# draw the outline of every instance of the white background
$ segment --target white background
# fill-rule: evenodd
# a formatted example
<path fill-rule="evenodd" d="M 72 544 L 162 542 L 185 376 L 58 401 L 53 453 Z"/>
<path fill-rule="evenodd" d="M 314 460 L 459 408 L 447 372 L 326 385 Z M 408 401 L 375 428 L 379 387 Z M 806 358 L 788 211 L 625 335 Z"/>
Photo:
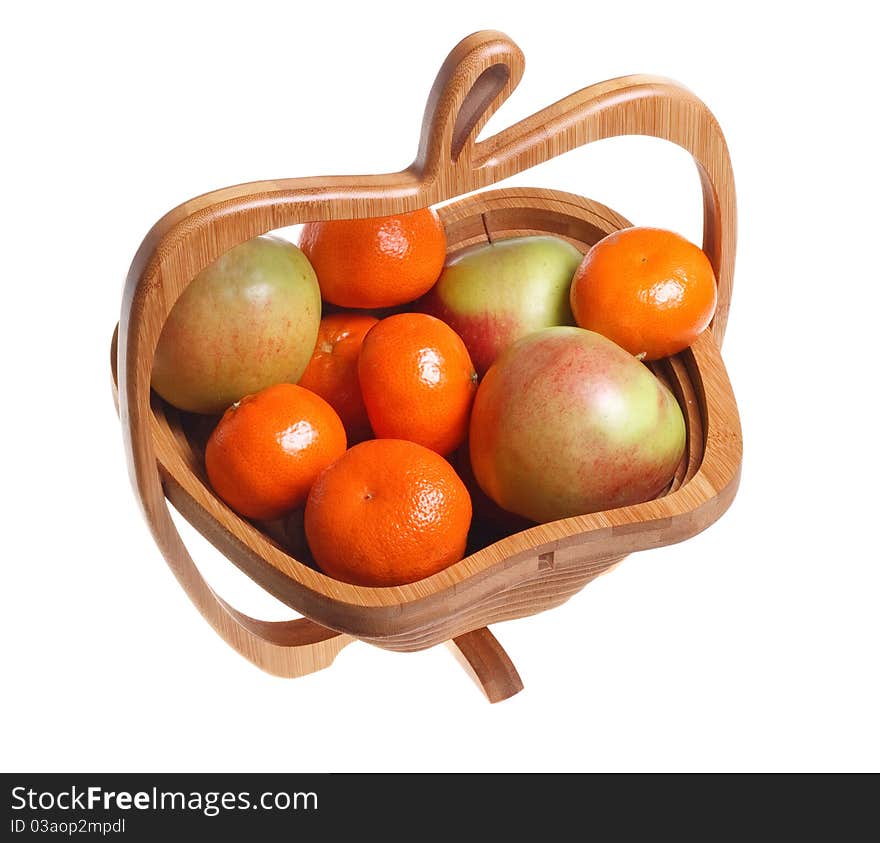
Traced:
<path fill-rule="evenodd" d="M 0 765 L 9 771 L 184 770 L 876 770 L 880 765 L 877 368 L 878 268 L 876 126 L 878 55 L 860 4 L 741 4 L 659 2 L 565 3 L 316 4 L 251 2 L 15 4 L 2 32 L 2 386 L 2 676 Z M 521 695 L 489 706 L 444 647 L 405 656 L 354 643 L 325 671 L 294 681 L 266 676 L 225 646 L 189 604 L 150 539 L 129 483 L 109 389 L 108 346 L 129 261 L 150 225 L 174 204 L 210 189 L 260 178 L 389 171 L 406 166 L 414 154 L 425 96 L 449 48 L 481 27 L 505 30 L 524 49 L 528 68 L 520 88 L 487 128 L 489 134 L 586 84 L 634 71 L 666 75 L 684 82 L 712 107 L 727 136 L 737 181 L 740 231 L 733 303 L 724 354 L 743 420 L 745 455 L 740 493 L 721 521 L 685 544 L 635 555 L 556 610 L 494 628 L 525 679 Z M 601 142 L 520 176 L 513 182 L 583 192 L 639 223 L 669 227 L 700 240 L 698 179 L 686 153 L 660 141 L 640 138 Z M 274 620 L 291 614 L 195 538 L 192 547 L 211 582 L 246 611 Z"/>

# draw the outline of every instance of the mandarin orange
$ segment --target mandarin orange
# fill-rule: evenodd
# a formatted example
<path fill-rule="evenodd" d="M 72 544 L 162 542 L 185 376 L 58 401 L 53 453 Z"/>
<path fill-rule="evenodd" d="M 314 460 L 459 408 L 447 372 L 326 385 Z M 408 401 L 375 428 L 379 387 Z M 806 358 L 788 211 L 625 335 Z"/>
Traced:
<path fill-rule="evenodd" d="M 447 324 L 436 318 L 423 313 L 401 313 L 385 318 L 371 329 L 364 340 L 358 362 L 361 391 L 375 437 L 411 440 L 444 455 L 450 453 L 463 442 L 467 432 L 470 411 L 477 388 L 477 375 L 464 342 Z"/>
<path fill-rule="evenodd" d="M 463 483 L 449 463 L 435 452 L 411 442 L 392 439 L 376 439 L 357 444 L 322 472 L 309 493 L 305 511 L 305 534 L 316 563 L 328 575 L 348 583 L 370 586 L 394 586 L 421 580 L 462 559 L 472 515 L 471 500 Z"/>
<path fill-rule="evenodd" d="M 346 450 L 346 434 L 339 416 L 323 398 L 300 386 L 282 382 L 245 397 L 228 409 L 209 438 L 205 453 L 206 471 L 212 488 L 234 511 L 248 518 L 263 520 L 275 519 L 303 504 L 317 475 Z"/>
<path fill-rule="evenodd" d="M 430 289 L 439 277 L 446 256 L 446 236 L 437 214 L 429 207 L 409 213 L 382 217 L 311 222 L 304 225 L 299 245 L 316 272 L 323 299 L 336 305 L 354 308 L 379 308 L 395 306 L 415 300 Z"/>
<path fill-rule="evenodd" d="M 349 443 L 353 444 L 370 437 L 372 432 L 360 388 L 357 362 L 363 340 L 368 331 L 379 321 L 370 315 L 341 312 L 325 316 L 321 321 L 314 353 L 298 384 L 324 398 L 338 413 L 345 427 Z"/>
<path fill-rule="evenodd" d="M 658 228 L 634 227 L 611 233 L 593 246 L 575 273 L 570 290 L 571 307 L 578 326 L 602 334 L 634 355 L 650 360 L 672 355 L 688 347 L 708 325 L 714 314 L 717 297 L 716 283 L 711 264 L 702 249 L 676 233 Z"/>

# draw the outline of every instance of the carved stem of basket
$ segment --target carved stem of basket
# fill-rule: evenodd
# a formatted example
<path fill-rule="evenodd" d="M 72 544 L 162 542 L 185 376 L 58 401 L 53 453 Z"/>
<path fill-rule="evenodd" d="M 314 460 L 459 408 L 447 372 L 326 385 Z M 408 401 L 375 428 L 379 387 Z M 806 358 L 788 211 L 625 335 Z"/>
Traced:
<path fill-rule="evenodd" d="M 720 295 L 712 332 L 719 347 L 723 339 L 730 300 L 736 240 L 735 190 L 728 151 L 718 123 L 704 103 L 685 87 L 666 78 L 634 74 L 586 87 L 485 140 L 477 140 L 480 131 L 518 85 L 524 71 L 524 54 L 505 33 L 484 30 L 467 37 L 452 50 L 438 73 L 427 102 L 417 158 L 412 169 L 425 185 L 425 198 L 433 203 L 489 185 L 592 141 L 623 135 L 646 135 L 668 140 L 687 150 L 693 156 L 699 171 L 704 203 L 704 248 L 715 270 Z"/>

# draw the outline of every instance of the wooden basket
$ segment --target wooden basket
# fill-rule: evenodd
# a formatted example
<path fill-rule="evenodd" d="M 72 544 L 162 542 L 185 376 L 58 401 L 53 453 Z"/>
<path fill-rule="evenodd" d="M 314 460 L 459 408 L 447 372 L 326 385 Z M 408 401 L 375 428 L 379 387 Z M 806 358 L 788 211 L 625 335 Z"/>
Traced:
<path fill-rule="evenodd" d="M 555 607 L 631 552 L 681 541 L 703 530 L 727 509 L 737 489 L 741 462 L 741 435 L 735 401 L 719 351 L 729 309 L 735 249 L 735 194 L 727 147 L 715 118 L 690 91 L 669 80 L 639 74 L 585 88 L 483 141 L 475 140 L 487 120 L 509 96 L 523 75 L 524 60 L 517 46 L 502 33 L 487 31 L 468 36 L 448 55 L 429 94 L 417 159 L 408 169 L 389 175 L 305 178 L 253 183 L 212 192 L 176 207 L 152 228 L 135 256 L 126 283 L 120 321 L 111 356 L 126 452 L 135 489 L 157 544 L 183 588 L 221 637 L 246 658 L 273 674 L 294 677 L 327 666 L 346 644 L 356 638 L 390 650 L 412 651 L 451 641 L 493 702 L 522 688 L 515 669 L 486 625 Z M 449 568 L 417 583 L 391 588 L 360 587 L 337 581 L 294 557 L 268 530 L 237 516 L 212 493 L 203 473 L 203 424 L 163 403 L 150 389 L 151 367 L 160 331 L 176 299 L 197 273 L 233 246 L 271 230 L 312 220 L 388 215 L 434 205 L 477 190 L 590 141 L 626 134 L 650 135 L 672 141 L 692 153 L 701 178 L 704 206 L 704 247 L 718 280 L 718 307 L 712 325 L 689 350 L 653 365 L 655 373 L 669 384 L 686 414 L 687 451 L 669 488 L 653 501 L 540 525 L 489 544 Z M 566 238 L 584 250 L 606 234 L 631 224 L 605 206 L 574 195 L 546 190 L 513 188 L 476 194 L 438 208 L 452 251 L 480 242 L 531 233 L 551 233 Z M 238 612 L 207 586 L 171 519 L 166 500 L 246 574 L 304 617 L 285 622 L 262 622 Z"/>

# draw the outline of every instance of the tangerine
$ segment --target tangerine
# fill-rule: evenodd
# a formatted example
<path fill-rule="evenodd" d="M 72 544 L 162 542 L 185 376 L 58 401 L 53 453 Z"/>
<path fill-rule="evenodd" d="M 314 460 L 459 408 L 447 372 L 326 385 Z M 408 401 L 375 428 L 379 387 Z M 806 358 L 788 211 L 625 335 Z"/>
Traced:
<path fill-rule="evenodd" d="M 578 326 L 602 334 L 634 355 L 650 360 L 672 355 L 688 347 L 709 324 L 714 314 L 717 298 L 716 280 L 709 260 L 700 248 L 676 233 L 658 228 L 634 227 L 612 233 L 594 245 L 575 272 L 570 292 L 571 307 Z"/>
<path fill-rule="evenodd" d="M 317 475 L 346 450 L 346 434 L 340 417 L 323 398 L 298 385 L 283 383 L 274 385 L 241 399 L 228 409 L 210 436 L 205 451 L 206 471 L 213 490 L 237 513 L 251 519 L 272 520 L 303 504 Z"/>
<path fill-rule="evenodd" d="M 299 385 L 316 393 L 326 400 L 339 415 L 345 427 L 349 443 L 354 443 L 370 437 L 372 432 L 360 389 L 357 361 L 365 335 L 379 320 L 369 315 L 340 312 L 326 316 L 320 322 L 317 341 L 313 355 L 299 381 Z"/>
<path fill-rule="evenodd" d="M 477 375 L 464 342 L 447 324 L 436 318 L 423 313 L 400 313 L 383 319 L 371 329 L 364 340 L 358 362 L 358 369 L 362 395 L 373 431 L 378 438 L 406 439 L 427 447 L 444 456 L 450 453 L 463 442 L 467 432 L 470 412 L 477 387 Z"/>
<path fill-rule="evenodd" d="M 472 515 L 471 501 L 465 486 L 450 464 L 436 453 L 413 442 L 393 439 L 374 439 L 355 445 L 319 475 L 309 494 L 305 510 L 305 533 L 310 548 L 320 570 L 337 579 L 358 585 L 391 587 L 423 579 L 459 561 L 463 556 Z"/>
<path fill-rule="evenodd" d="M 381 217 L 311 222 L 305 225 L 301 234 L 300 247 L 309 260 L 316 273 L 323 298 L 330 303 L 350 308 L 381 308 L 403 304 L 414 300 L 429 290 L 438 279 L 446 257 L 446 235 L 438 216 L 431 208 L 424 208 L 413 212 Z"/>

